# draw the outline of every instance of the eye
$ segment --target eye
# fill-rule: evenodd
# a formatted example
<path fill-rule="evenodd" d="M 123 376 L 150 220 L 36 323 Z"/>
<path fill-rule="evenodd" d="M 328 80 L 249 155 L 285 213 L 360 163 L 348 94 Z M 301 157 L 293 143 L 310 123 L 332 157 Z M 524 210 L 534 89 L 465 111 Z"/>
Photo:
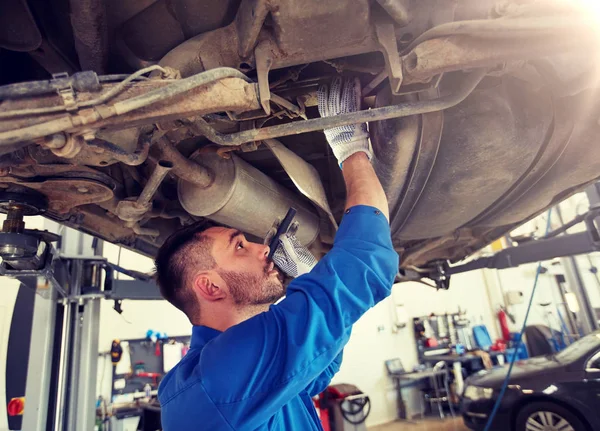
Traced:
<path fill-rule="evenodd" d="M 236 250 L 239 250 L 244 248 L 242 241 L 239 241 L 236 245 Z"/>

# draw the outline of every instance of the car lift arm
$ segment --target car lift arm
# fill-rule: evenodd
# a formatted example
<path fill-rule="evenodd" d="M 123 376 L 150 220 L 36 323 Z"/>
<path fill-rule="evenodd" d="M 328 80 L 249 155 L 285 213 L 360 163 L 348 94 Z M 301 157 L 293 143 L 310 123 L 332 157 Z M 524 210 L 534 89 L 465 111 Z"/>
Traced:
<path fill-rule="evenodd" d="M 438 289 L 448 289 L 451 275 L 457 274 L 484 268 L 499 270 L 556 258 L 592 253 L 600 250 L 600 233 L 598 223 L 600 219 L 600 204 L 595 204 L 590 210 L 539 239 L 532 239 L 516 246 L 507 248 L 489 256 L 484 256 L 462 264 L 450 266 L 447 261 L 435 261 L 427 269 L 423 269 L 417 274 L 407 270 L 400 281 L 418 281 L 422 277 L 429 278 L 434 281 Z M 581 222 L 585 222 L 586 230 L 578 233 L 561 235 L 565 231 Z"/>

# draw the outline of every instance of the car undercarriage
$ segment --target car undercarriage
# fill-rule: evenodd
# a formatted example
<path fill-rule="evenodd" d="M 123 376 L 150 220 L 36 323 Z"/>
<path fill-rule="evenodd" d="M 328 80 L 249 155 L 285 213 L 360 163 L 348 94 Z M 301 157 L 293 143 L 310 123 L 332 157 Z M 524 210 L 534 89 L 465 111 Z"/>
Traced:
<path fill-rule="evenodd" d="M 459 261 L 600 177 L 598 72 L 599 20 L 587 3 L 561 1 L 319 0 L 134 0 L 36 1 L 10 0 L 0 5 L 0 195 L 3 209 L 24 214 L 37 214 L 151 256 L 171 233 L 183 225 L 207 220 L 239 229 L 261 241 L 292 206 L 297 209 L 298 238 L 317 255 L 328 251 L 344 211 L 345 191 L 342 174 L 321 130 L 328 128 L 368 121 L 375 168 L 390 203 L 390 224 L 395 248 L 401 253 L 401 270 L 424 274 L 437 263 Z M 361 79 L 363 111 L 320 119 L 316 105 L 317 87 L 340 75 Z M 15 222 L 7 228 L 18 233 L 23 227 Z"/>

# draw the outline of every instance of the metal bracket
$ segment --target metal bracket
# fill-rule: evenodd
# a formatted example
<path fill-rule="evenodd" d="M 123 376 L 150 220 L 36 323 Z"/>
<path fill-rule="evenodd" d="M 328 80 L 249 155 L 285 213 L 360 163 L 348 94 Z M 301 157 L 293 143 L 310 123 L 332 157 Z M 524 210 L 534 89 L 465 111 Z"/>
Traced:
<path fill-rule="evenodd" d="M 403 73 L 394 30 L 394 25 L 390 23 L 384 24 L 376 24 L 376 34 L 385 59 L 387 74 L 389 78 L 391 89 L 393 94 L 398 94 L 403 80 Z"/>
<path fill-rule="evenodd" d="M 64 81 L 65 84 L 57 89 L 57 93 L 62 99 L 67 111 L 72 111 L 76 110 L 78 106 L 75 97 L 75 93 L 71 81 L 68 79 L 69 77 L 68 73 L 63 72 L 61 73 L 53 74 L 52 77 L 56 82 Z"/>
<path fill-rule="evenodd" d="M 271 96 L 270 92 L 268 75 L 273 63 L 273 59 L 271 47 L 271 42 L 268 40 L 264 40 L 257 45 L 254 51 L 257 75 L 260 102 L 263 109 L 268 116 L 271 112 L 270 105 Z"/>
<path fill-rule="evenodd" d="M 492 255 L 479 258 L 466 263 L 453 266 L 449 266 L 446 261 L 434 261 L 430 266 L 419 271 L 418 278 L 425 277 L 434 280 L 437 288 L 448 289 L 451 275 L 485 268 L 498 270 L 515 267 L 525 264 L 558 258 L 590 253 L 600 251 L 600 233 L 595 222 L 600 214 L 600 208 L 591 208 L 586 214 L 577 218 L 580 222 L 585 221 L 587 231 L 558 236 L 554 231 L 542 238 L 528 241 L 517 246 L 507 248 Z M 557 229 L 556 232 L 561 233 L 578 223 L 568 223 L 562 228 Z M 409 277 L 404 280 L 409 281 Z"/>
<path fill-rule="evenodd" d="M 338 226 L 330 208 L 323 184 L 316 169 L 275 139 L 268 139 L 263 142 L 273 153 L 280 163 L 298 190 L 311 201 L 314 205 L 325 213 L 334 231 L 337 230 Z"/>

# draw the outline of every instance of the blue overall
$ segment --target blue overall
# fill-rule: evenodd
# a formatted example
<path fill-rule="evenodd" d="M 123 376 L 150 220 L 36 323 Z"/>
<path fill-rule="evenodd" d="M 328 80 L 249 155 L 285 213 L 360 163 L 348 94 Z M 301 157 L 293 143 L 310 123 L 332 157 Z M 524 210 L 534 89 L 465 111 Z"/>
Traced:
<path fill-rule="evenodd" d="M 356 205 L 347 211 L 338 230 L 332 250 L 323 257 L 311 272 L 295 279 L 288 286 L 285 299 L 265 312 L 221 332 L 204 326 L 194 326 L 189 353 L 162 380 L 159 391 L 164 431 L 319 430 L 323 429 L 310 398 L 325 389 L 341 364 L 343 349 L 349 338 L 352 325 L 370 308 L 389 295 L 398 267 L 398 256 L 392 246 L 389 225 L 383 214 L 374 207 Z"/>

